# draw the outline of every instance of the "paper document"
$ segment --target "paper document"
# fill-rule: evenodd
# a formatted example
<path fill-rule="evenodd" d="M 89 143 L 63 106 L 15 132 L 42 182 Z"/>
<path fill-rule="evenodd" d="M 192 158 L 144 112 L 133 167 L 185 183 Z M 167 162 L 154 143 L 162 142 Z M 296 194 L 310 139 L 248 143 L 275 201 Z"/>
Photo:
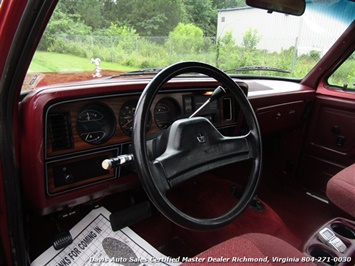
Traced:
<path fill-rule="evenodd" d="M 92 211 L 75 226 L 70 231 L 73 238 L 73 243 L 67 247 L 58 251 L 51 247 L 30 264 L 36 266 L 51 265 L 55 266 L 78 265 L 82 266 L 87 265 L 151 265 L 180 265 L 179 260 L 163 255 L 128 227 L 115 232 L 112 231 L 109 219 L 110 212 L 106 209 L 101 207 Z"/>

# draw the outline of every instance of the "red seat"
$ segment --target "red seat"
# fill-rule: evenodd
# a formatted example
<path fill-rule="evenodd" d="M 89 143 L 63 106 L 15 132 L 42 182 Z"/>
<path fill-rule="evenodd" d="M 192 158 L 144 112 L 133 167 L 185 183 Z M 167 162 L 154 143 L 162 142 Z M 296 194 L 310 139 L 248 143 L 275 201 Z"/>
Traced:
<path fill-rule="evenodd" d="M 327 184 L 326 193 L 330 201 L 338 207 L 353 217 L 355 217 L 355 164 L 354 164 L 344 169 L 330 179 Z"/>
<path fill-rule="evenodd" d="M 231 239 L 217 245 L 203 252 L 192 258 L 190 262 L 185 264 L 190 266 L 195 265 L 202 265 L 214 262 L 213 265 L 262 265 L 264 266 L 268 264 L 273 265 L 315 265 L 315 264 L 307 262 L 307 256 L 286 242 L 278 238 L 269 235 L 256 233 L 251 233 L 236 237 Z"/>

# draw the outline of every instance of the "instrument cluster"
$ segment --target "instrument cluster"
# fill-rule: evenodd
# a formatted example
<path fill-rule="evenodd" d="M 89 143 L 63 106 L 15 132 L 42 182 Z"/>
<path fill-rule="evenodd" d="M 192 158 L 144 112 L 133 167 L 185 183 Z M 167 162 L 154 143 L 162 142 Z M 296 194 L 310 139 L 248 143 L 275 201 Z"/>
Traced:
<path fill-rule="evenodd" d="M 47 108 L 46 117 L 46 151 L 45 158 L 51 158 L 86 151 L 90 151 L 120 144 L 132 142 L 132 135 L 136 108 L 139 98 L 139 94 L 121 94 L 90 98 L 83 98 L 76 100 L 62 101 L 51 105 Z M 198 115 L 206 117 L 217 127 L 230 127 L 236 124 L 237 118 L 237 110 L 234 104 L 233 98 L 227 94 L 217 101 L 212 102 L 204 106 L 204 104 L 209 98 L 213 89 L 204 88 L 206 89 L 195 89 L 180 91 L 166 92 L 158 94 L 151 104 L 146 125 L 147 134 L 153 134 L 161 130 L 167 129 L 174 121 L 191 116 L 195 111 L 203 106 L 203 109 L 199 111 Z"/>
<path fill-rule="evenodd" d="M 76 120 L 76 130 L 83 141 L 89 144 L 95 145 L 104 143 L 112 137 L 116 130 L 116 116 L 111 108 L 105 104 L 101 103 L 93 103 L 82 108 L 78 114 Z M 170 97 L 164 97 L 158 101 L 153 109 L 153 115 L 156 126 L 161 130 L 166 129 L 176 120 L 181 116 L 181 109 L 177 101 Z M 127 100 L 121 107 L 117 115 L 118 124 L 123 133 L 130 137 L 132 136 L 134 118 L 135 110 L 138 102 L 137 98 L 132 100 Z M 152 125 L 152 115 L 150 111 L 146 130 L 149 131 Z"/>

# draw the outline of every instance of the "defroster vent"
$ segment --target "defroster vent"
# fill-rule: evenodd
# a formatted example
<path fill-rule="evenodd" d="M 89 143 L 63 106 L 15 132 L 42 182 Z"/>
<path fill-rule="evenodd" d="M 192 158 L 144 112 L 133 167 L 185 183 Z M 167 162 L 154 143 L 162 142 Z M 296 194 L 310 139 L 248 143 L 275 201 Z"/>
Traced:
<path fill-rule="evenodd" d="M 49 117 L 49 124 L 50 136 L 52 147 L 52 151 L 56 151 L 73 148 L 73 138 L 72 133 L 69 113 L 58 113 L 54 114 L 50 114 Z"/>

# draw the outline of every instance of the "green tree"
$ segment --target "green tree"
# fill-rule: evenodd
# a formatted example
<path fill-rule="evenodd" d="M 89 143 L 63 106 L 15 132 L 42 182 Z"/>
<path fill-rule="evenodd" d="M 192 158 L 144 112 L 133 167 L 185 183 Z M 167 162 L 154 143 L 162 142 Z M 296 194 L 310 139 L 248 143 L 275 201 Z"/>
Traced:
<path fill-rule="evenodd" d="M 186 24 L 182 23 L 179 23 L 175 28 L 174 30 L 169 33 L 169 36 L 172 37 L 203 37 L 203 30 L 200 28 L 191 23 Z"/>
<path fill-rule="evenodd" d="M 240 66 L 240 53 L 241 55 L 240 49 L 236 44 L 233 35 L 232 31 L 227 31 L 223 37 L 218 38 L 217 43 L 217 66 L 221 68 L 222 69 L 228 70 L 236 68 Z"/>
<path fill-rule="evenodd" d="M 103 29 L 98 30 L 94 32 L 94 35 L 116 36 L 137 36 L 139 35 L 135 32 L 137 31 L 131 27 L 125 25 L 123 26 L 119 26 L 116 24 L 111 22 L 111 24 L 109 28 Z"/>
<path fill-rule="evenodd" d="M 246 6 L 245 1 L 243 0 L 213 0 L 213 6 L 217 8 L 217 9 L 230 8 L 245 6 Z"/>
<path fill-rule="evenodd" d="M 217 18 L 217 8 L 213 7 L 212 0 L 183 0 L 185 6 L 186 14 L 186 22 L 191 23 L 197 26 L 202 29 L 206 36 L 215 36 L 216 32 Z"/>
<path fill-rule="evenodd" d="M 181 0 L 157 0 L 153 1 L 141 0 L 130 1 L 131 4 L 132 12 L 129 17 L 125 18 L 131 26 L 135 28 L 140 36 L 167 36 L 170 31 L 174 29 L 179 22 L 183 20 L 184 9 Z"/>
<path fill-rule="evenodd" d="M 117 25 L 128 25 L 126 17 L 131 11 L 131 6 L 130 1 L 108 0 L 101 0 L 102 4 L 102 8 L 101 9 L 103 22 L 102 23 L 102 28 L 106 28 L 110 27 L 111 23 L 113 23 Z"/>
<path fill-rule="evenodd" d="M 257 30 L 258 29 L 254 29 L 250 28 L 244 33 L 243 38 L 243 45 L 246 49 L 251 50 L 255 50 L 257 45 L 261 39 L 261 37 Z"/>
<path fill-rule="evenodd" d="M 172 32 L 169 33 L 170 40 L 172 43 L 173 51 L 177 53 L 184 53 L 184 54 L 196 52 L 201 50 L 204 42 L 203 33 L 202 29 L 193 24 L 189 23 L 190 24 L 179 23 Z"/>
<path fill-rule="evenodd" d="M 58 5 L 48 25 L 39 45 L 39 50 L 48 50 L 57 40 L 57 36 L 65 34 L 68 35 L 89 35 L 92 31 L 91 27 L 86 25 L 81 19 L 80 15 L 76 14 L 67 14 L 65 8 L 62 3 L 58 3 Z"/>
<path fill-rule="evenodd" d="M 102 11 L 103 5 L 101 1 L 99 0 L 61 0 L 66 7 L 66 13 L 68 14 L 75 15 L 79 15 L 83 22 L 94 30 L 101 28 L 103 26 L 104 16 L 102 16 Z"/>

